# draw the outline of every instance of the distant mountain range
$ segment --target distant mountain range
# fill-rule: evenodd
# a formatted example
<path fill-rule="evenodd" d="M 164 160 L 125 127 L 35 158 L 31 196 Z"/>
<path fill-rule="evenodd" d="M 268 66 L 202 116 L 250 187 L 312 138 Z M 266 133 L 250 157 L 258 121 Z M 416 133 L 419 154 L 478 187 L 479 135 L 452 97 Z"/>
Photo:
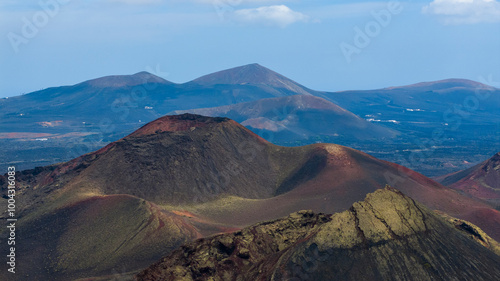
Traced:
<path fill-rule="evenodd" d="M 360 151 L 333 144 L 316 144 L 299 147 L 281 147 L 268 142 L 238 123 L 227 118 L 215 118 L 189 114 L 162 117 L 147 124 L 131 134 L 96 151 L 63 163 L 17 173 L 18 238 L 23 241 L 17 248 L 18 255 L 25 257 L 30 266 L 20 268 L 15 280 L 64 280 L 112 274 L 117 265 L 123 266 L 128 272 L 143 269 L 185 243 L 214 234 L 232 232 L 259 222 L 276 219 L 304 209 L 326 213 L 344 211 L 368 194 L 389 184 L 430 208 L 474 223 L 494 239 L 500 239 L 500 212 L 491 208 L 488 204 L 459 194 L 422 175 L 396 164 L 377 159 Z M 3 176 L 0 180 L 2 193 L 6 194 L 7 182 Z M 473 246 L 466 243 L 457 253 Z M 463 241 L 465 237 L 457 236 L 455 242 Z M 8 272 L 2 269 L 2 277 Z"/>
<path fill-rule="evenodd" d="M 441 123 L 447 123 L 451 127 L 464 127 L 476 122 L 481 122 L 485 125 L 495 124 L 500 117 L 498 109 L 500 105 L 500 90 L 496 88 L 477 82 L 463 79 L 449 79 L 440 81 L 420 83 L 412 85 L 365 91 L 348 91 L 329 93 L 323 93 L 319 95 L 357 114 L 383 120 L 392 118 L 401 123 L 413 123 L 415 127 L 421 122 L 440 127 Z"/>
<path fill-rule="evenodd" d="M 0 280 L 110 280 L 124 278 L 179 280 L 206 280 L 239 278 L 243 280 L 330 279 L 379 280 L 413 278 L 417 280 L 450 279 L 498 280 L 500 230 L 499 191 L 500 109 L 500 90 L 474 81 L 454 79 L 367 91 L 325 92 L 312 90 L 258 64 L 251 64 L 210 74 L 183 84 L 176 84 L 146 72 L 131 75 L 103 77 L 70 86 L 58 87 L 0 100 L 0 144 L 7 149 L 0 150 L 0 169 L 16 165 L 16 254 L 23 262 L 15 276 L 8 275 L 5 262 L 0 268 Z M 3 195 L 1 218 L 7 219 L 7 176 L 0 176 L 0 189 Z M 7 228 L 2 228 L 0 237 L 8 237 Z M 312 267 L 310 258 L 319 256 Z M 435 181 L 426 176 L 440 176 Z M 425 172 L 425 176 L 410 168 Z"/>
<path fill-rule="evenodd" d="M 111 119 L 115 125 L 123 125 L 131 122 L 138 126 L 140 120 L 144 122 L 149 122 L 174 110 L 218 106 L 257 100 L 264 98 L 279 97 L 300 94 L 310 94 L 308 89 L 266 68 L 256 64 L 252 64 L 208 75 L 183 84 L 176 84 L 146 72 L 141 72 L 133 75 L 115 76 L 109 76 L 91 80 L 71 86 L 50 88 L 20 96 L 0 100 L 0 106 L 2 117 L 1 132 L 11 132 L 20 129 L 15 125 L 21 122 L 28 126 L 22 129 L 28 132 L 37 132 L 43 128 L 38 122 L 48 122 L 59 119 L 63 119 L 57 127 L 51 127 L 55 132 L 59 128 L 72 128 L 78 131 L 82 126 L 82 122 L 87 122 L 86 126 L 97 125 L 100 120 L 106 118 Z"/>
<path fill-rule="evenodd" d="M 467 168 L 473 163 L 478 163 L 499 150 L 500 136 L 500 90 L 480 83 L 467 80 L 454 79 L 367 91 L 325 92 L 312 90 L 256 63 L 209 74 L 183 84 L 176 84 L 146 72 L 129 75 L 104 77 L 69 86 L 50 88 L 20 96 L 0 99 L 0 144 L 10 149 L 0 152 L 0 170 L 12 164 L 23 169 L 63 162 L 100 148 L 127 135 L 146 123 L 169 113 L 189 112 L 233 118 L 268 140 L 281 145 L 291 146 L 322 142 L 336 143 L 360 149 L 380 158 L 406 165 L 432 177 Z"/>

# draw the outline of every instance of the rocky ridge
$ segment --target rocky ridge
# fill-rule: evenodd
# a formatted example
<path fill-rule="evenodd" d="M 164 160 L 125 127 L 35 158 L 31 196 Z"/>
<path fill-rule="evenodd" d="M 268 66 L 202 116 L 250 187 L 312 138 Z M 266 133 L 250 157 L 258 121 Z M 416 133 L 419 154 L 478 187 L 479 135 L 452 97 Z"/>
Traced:
<path fill-rule="evenodd" d="M 459 230 L 435 213 L 393 188 L 387 187 L 367 195 L 364 201 L 354 203 L 350 209 L 333 215 L 316 214 L 310 211 L 300 211 L 285 218 L 255 225 L 231 234 L 225 234 L 198 240 L 183 246 L 136 276 L 137 280 L 339 280 L 495 280 L 500 278 L 500 270 L 497 265 L 500 261 L 500 257 L 470 237 L 470 231 Z M 476 232 L 476 238 L 483 240 L 491 239 L 482 232 Z"/>

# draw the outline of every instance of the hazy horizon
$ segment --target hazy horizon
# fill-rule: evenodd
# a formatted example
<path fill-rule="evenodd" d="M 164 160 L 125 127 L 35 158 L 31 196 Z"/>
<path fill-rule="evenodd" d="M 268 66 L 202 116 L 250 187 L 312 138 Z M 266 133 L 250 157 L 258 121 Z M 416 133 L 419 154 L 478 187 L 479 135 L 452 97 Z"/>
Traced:
<path fill-rule="evenodd" d="M 69 85 L 108 75 L 122 75 L 148 71 L 175 83 L 183 83 L 210 73 L 251 63 L 258 63 L 312 89 L 326 91 L 360 90 L 381 88 L 454 78 L 478 81 L 483 77 L 490 77 L 493 82 L 499 81 L 500 37 L 494 35 L 500 30 L 500 2 L 486 0 L 465 2 L 456 0 L 412 1 L 325 1 L 230 0 L 150 1 L 120 0 L 94 1 L 68 0 L 32 0 L 21 3 L 14 1 L 3 1 L 0 5 L 0 29 L 4 36 L 0 43 L 2 71 L 0 97 L 15 96 L 49 87 Z"/>

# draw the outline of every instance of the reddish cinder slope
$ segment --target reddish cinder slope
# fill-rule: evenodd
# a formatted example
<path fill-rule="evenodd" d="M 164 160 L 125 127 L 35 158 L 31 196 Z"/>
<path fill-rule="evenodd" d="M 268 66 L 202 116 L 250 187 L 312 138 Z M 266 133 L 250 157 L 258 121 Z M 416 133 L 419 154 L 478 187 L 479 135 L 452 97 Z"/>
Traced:
<path fill-rule="evenodd" d="M 195 236 L 212 234 L 246 226 L 259 221 L 274 219 L 299 210 L 310 209 L 319 212 L 331 213 L 347 209 L 355 202 L 363 199 L 365 195 L 389 184 L 431 208 L 440 210 L 453 216 L 473 222 L 495 239 L 500 240 L 500 213 L 483 203 L 461 195 L 413 171 L 389 162 L 379 160 L 364 153 L 345 147 L 332 144 L 318 144 L 301 147 L 282 147 L 271 144 L 230 119 L 185 114 L 178 116 L 166 116 L 148 124 L 134 133 L 97 151 L 62 164 L 18 173 L 18 200 L 20 222 L 30 223 L 36 220 L 46 220 L 57 229 L 53 232 L 37 228 L 30 229 L 26 242 L 41 236 L 55 241 L 67 236 L 64 252 L 78 252 L 78 235 L 85 232 L 78 226 L 92 224 L 92 218 L 100 217 L 107 218 L 100 227 L 106 231 L 108 237 L 122 237 L 123 245 L 134 245 L 138 247 L 152 238 L 158 249 L 169 250 L 151 231 L 143 232 L 144 241 L 131 234 L 137 227 L 124 231 L 119 228 L 137 220 L 147 225 L 151 211 L 146 206 L 163 206 L 170 213 L 156 212 L 158 218 L 156 228 L 175 232 L 162 235 L 166 238 L 192 239 Z M 128 196 L 126 202 L 136 202 L 120 209 L 107 201 L 114 196 Z M 112 271 L 111 263 L 90 272 L 88 277 Z M 62 211 L 75 206 L 91 206 L 84 212 L 66 214 Z M 56 262 L 50 268 L 54 273 L 69 258 L 57 255 Z M 95 246 L 108 243 L 88 232 L 86 238 Z M 80 269 L 69 265 L 65 275 L 80 277 Z M 131 252 L 125 251 L 117 255 L 114 261 L 121 264 Z M 91 255 L 82 255 L 82 263 L 89 264 L 98 259 Z M 32 263 L 44 268 L 45 259 L 35 255 Z M 153 250 L 149 256 L 144 252 L 143 260 L 149 260 L 158 256 Z M 104 199 L 88 201 L 88 196 L 102 195 Z M 107 248 L 103 253 L 113 254 L 117 248 Z M 72 218 L 77 224 L 68 224 L 65 218 Z M 142 210 L 144 216 L 136 214 L 136 210 Z M 99 229 L 94 225 L 84 229 Z M 172 227 L 161 227 L 162 222 Z M 174 239 L 170 245 L 178 243 Z"/>
<path fill-rule="evenodd" d="M 436 180 L 453 189 L 461 191 L 472 197 L 481 199 L 492 203 L 496 205 L 500 206 L 500 153 L 497 153 L 489 159 L 477 165 L 465 170 L 437 178 Z"/>
<path fill-rule="evenodd" d="M 275 219 L 297 210 L 308 209 L 318 212 L 328 213 L 346 210 L 354 202 L 361 200 L 369 193 L 384 187 L 387 183 L 396 187 L 404 193 L 432 209 L 442 211 L 452 216 L 473 222 L 494 238 L 500 241 L 500 212 L 480 201 L 462 195 L 418 173 L 396 164 L 379 160 L 367 154 L 353 149 L 331 144 L 318 144 L 310 146 L 311 152 L 317 159 L 301 166 L 302 171 L 299 171 L 288 179 L 295 184 L 288 185 L 283 184 L 274 197 L 261 200 L 254 200 L 241 203 L 236 202 L 225 210 L 231 211 L 231 216 L 227 216 L 225 212 L 211 212 L 210 207 L 198 209 L 198 215 L 211 220 L 242 226 L 268 219 Z M 310 173 L 316 171 L 313 178 L 305 179 L 297 175 Z"/>
<path fill-rule="evenodd" d="M 363 199 L 365 195 L 388 184 L 432 208 L 475 223 L 496 239 L 500 238 L 499 224 L 500 214 L 485 204 L 457 193 L 413 171 L 398 165 L 377 159 L 359 151 L 332 144 L 318 144 L 301 147 L 279 147 L 267 142 L 239 124 L 227 118 L 213 118 L 187 114 L 176 116 L 166 116 L 148 124 L 129 136 L 94 153 L 79 158 L 57 167 L 44 182 L 50 182 L 49 186 L 57 185 L 63 179 L 67 179 L 64 184 L 66 192 L 99 192 L 105 194 L 130 194 L 158 204 L 180 206 L 177 210 L 182 211 L 182 206 L 192 206 L 213 201 L 225 196 L 253 199 L 231 209 L 232 216 L 218 210 L 226 210 L 219 206 L 213 205 L 197 214 L 210 220 L 230 226 L 243 226 L 263 220 L 276 218 L 298 210 L 305 209 L 329 213 L 345 210 L 353 203 Z M 487 218 L 479 214 L 490 213 Z"/>
<path fill-rule="evenodd" d="M 413 199 L 392 188 L 386 188 L 367 195 L 364 201 L 354 203 L 348 210 L 331 215 L 317 214 L 310 211 L 300 211 L 283 218 L 253 225 L 235 233 L 214 236 L 198 240 L 184 245 L 136 275 L 136 280 L 146 281 L 163 280 L 167 281 L 188 280 L 267 280 L 271 281 L 292 280 L 368 280 L 372 281 L 399 280 L 425 281 L 430 280 L 500 280 L 500 256 L 496 255 L 500 249 L 499 244 L 471 223 L 450 218 L 448 222 Z"/>
<path fill-rule="evenodd" d="M 147 124 L 136 131 L 129 135 L 129 137 L 136 137 L 154 134 L 157 134 L 163 132 L 180 132 L 184 131 L 193 130 L 197 128 L 202 128 L 211 125 L 224 122 L 232 122 L 226 118 L 215 118 L 205 117 L 193 115 L 171 115 L 169 116 L 165 116 Z"/>
<path fill-rule="evenodd" d="M 92 196 L 52 210 L 46 213 L 31 214 L 31 218 L 20 220 L 18 226 L 18 241 L 23 241 L 16 246 L 16 254 L 23 257 L 23 263 L 30 266 L 19 266 L 14 279 L 10 279 L 2 274 L 10 274 L 6 270 L 1 272 L 0 279 L 5 280 L 72 280 L 80 277 L 93 276 L 112 273 L 121 268 L 132 270 L 149 264 L 182 244 L 202 236 L 192 224 L 183 217 L 170 212 L 163 211 L 155 205 L 142 199 L 127 195 L 110 195 L 106 196 Z"/>
<path fill-rule="evenodd" d="M 53 171 L 41 172 L 34 184 L 42 186 L 45 191 L 55 188 L 59 194 L 92 192 L 102 194 L 129 194 L 159 204 L 178 206 L 190 206 L 213 201 L 225 196 L 235 196 L 254 200 L 241 205 L 231 216 L 215 211 L 223 207 L 212 205 L 212 211 L 197 213 L 202 217 L 231 226 L 243 226 L 263 220 L 276 218 L 298 210 L 305 209 L 329 213 L 345 210 L 353 203 L 363 199 L 365 195 L 388 184 L 432 208 L 475 223 L 496 239 L 500 238 L 496 225 L 500 220 L 500 214 L 485 204 L 461 195 L 413 171 L 395 164 L 379 160 L 364 153 L 348 148 L 331 144 L 318 144 L 301 147 L 280 147 L 267 142 L 244 127 L 227 118 L 212 118 L 189 114 L 166 116 L 150 123 L 120 141 L 115 142 L 100 150 L 55 167 Z M 488 211 L 492 215 L 485 218 L 478 215 Z"/>

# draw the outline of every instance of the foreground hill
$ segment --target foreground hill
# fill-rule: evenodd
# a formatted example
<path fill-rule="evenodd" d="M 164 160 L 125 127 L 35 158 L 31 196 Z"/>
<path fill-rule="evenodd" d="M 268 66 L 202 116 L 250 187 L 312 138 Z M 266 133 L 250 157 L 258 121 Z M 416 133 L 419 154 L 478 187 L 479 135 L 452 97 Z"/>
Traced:
<path fill-rule="evenodd" d="M 476 224 L 495 239 L 500 238 L 500 213 L 486 204 L 464 196 L 402 166 L 377 159 L 359 151 L 334 144 L 317 144 L 301 147 L 282 147 L 271 144 L 229 118 L 214 118 L 188 114 L 163 117 L 149 123 L 128 136 L 101 149 L 61 164 L 21 172 L 17 174 L 17 201 L 20 231 L 19 239 L 24 241 L 19 250 L 19 256 L 30 256 L 31 267 L 19 268 L 18 280 L 26 280 L 27 276 L 39 276 L 41 281 L 49 278 L 66 279 L 110 274 L 117 264 L 126 265 L 131 272 L 151 263 L 187 241 L 217 233 L 230 231 L 263 221 L 275 219 L 303 209 L 310 209 L 316 212 L 332 213 L 346 210 L 355 202 L 363 199 L 366 194 L 390 184 L 429 207 Z M 6 194 L 6 182 L 2 179 L 2 192 Z"/>
<path fill-rule="evenodd" d="M 175 111 L 175 114 L 190 113 L 208 116 L 222 116 L 230 118 L 240 123 L 270 141 L 277 142 L 286 142 L 292 140 L 309 140 L 324 136 L 328 136 L 338 141 L 378 139 L 391 139 L 397 136 L 397 132 L 382 126 L 370 123 L 333 103 L 321 98 L 309 95 L 296 95 L 292 96 L 266 99 L 250 102 L 213 108 L 195 109 L 184 111 Z"/>
<path fill-rule="evenodd" d="M 281 219 L 255 225 L 234 233 L 205 238 L 184 245 L 136 276 L 137 280 L 404 280 L 496 280 L 500 278 L 500 256 L 492 251 L 500 252 L 500 244 L 469 226 L 469 231 L 462 232 L 422 205 L 391 187 L 367 195 L 364 201 L 354 203 L 350 209 L 333 215 L 316 214 L 309 211 L 302 211 Z M 491 251 L 470 237 L 489 242 L 485 244 Z"/>
<path fill-rule="evenodd" d="M 438 181 L 449 187 L 463 192 L 473 197 L 481 199 L 490 202 L 496 206 L 500 207 L 500 153 L 497 153 L 489 159 L 468 169 L 437 178 Z"/>
<path fill-rule="evenodd" d="M 171 212 L 167 212 L 150 202 L 128 195 L 109 195 L 87 194 L 83 197 L 80 193 L 80 199 L 54 207 L 50 203 L 24 217 L 18 224 L 16 251 L 18 257 L 18 264 L 15 276 L 5 273 L 0 274 L 2 280 L 72 280 L 76 278 L 113 273 L 115 269 L 125 268 L 134 270 L 141 266 L 146 266 L 154 261 L 155 257 L 160 257 L 182 244 L 204 236 L 192 224 L 183 217 Z"/>

